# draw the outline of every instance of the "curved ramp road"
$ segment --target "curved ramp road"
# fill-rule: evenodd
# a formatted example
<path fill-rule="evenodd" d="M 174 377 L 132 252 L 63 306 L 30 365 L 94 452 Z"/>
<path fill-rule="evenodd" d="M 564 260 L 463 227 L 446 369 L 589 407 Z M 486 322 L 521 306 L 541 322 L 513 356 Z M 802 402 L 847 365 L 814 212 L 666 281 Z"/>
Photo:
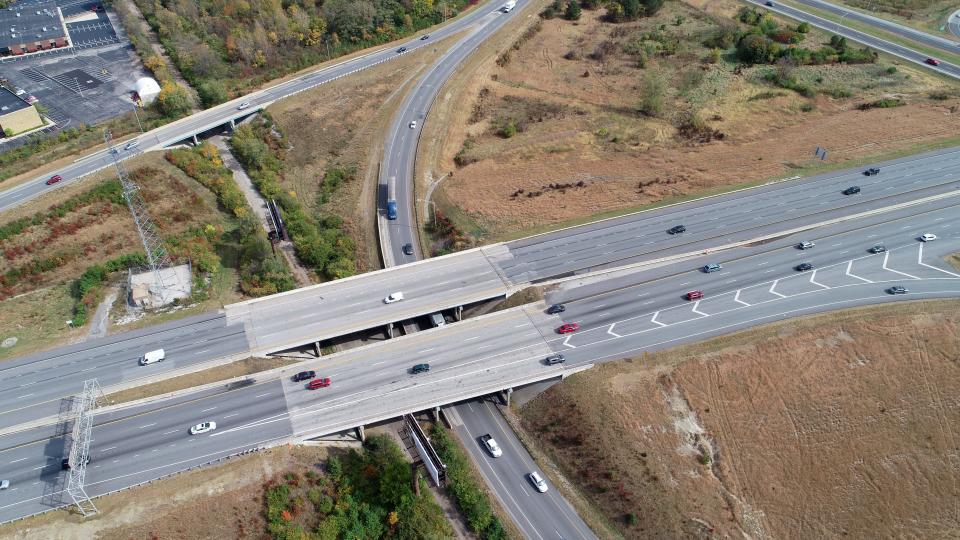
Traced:
<path fill-rule="evenodd" d="M 750 3 L 799 21 L 804 21 L 812 25 L 827 31 L 867 45 L 875 49 L 901 58 L 955 79 L 960 79 L 960 66 L 941 60 L 937 67 L 926 63 L 928 55 L 898 44 L 887 41 L 820 17 L 778 2 L 774 1 L 772 6 L 765 5 L 765 0 L 745 0 Z"/>
<path fill-rule="evenodd" d="M 281 99 L 398 57 L 398 45 L 381 48 L 298 77 L 221 105 L 200 112 L 145 133 L 139 136 L 140 146 L 129 151 L 123 150 L 123 145 L 118 145 L 120 159 L 127 159 L 145 151 L 165 147 L 217 127 L 245 117 Z M 0 192 L 0 211 L 12 208 L 43 193 L 71 183 L 84 176 L 111 166 L 113 158 L 105 149 L 85 156 L 65 167 L 52 171 L 47 175 L 30 180 L 19 186 Z M 432 31 L 428 40 L 421 40 L 414 36 L 409 43 L 403 44 L 409 53 L 419 48 L 431 46 L 436 41 L 463 31 L 487 16 L 502 4 L 498 1 L 491 1 L 474 8 L 460 17 Z M 45 181 L 55 174 L 63 177 L 62 181 L 51 186 L 46 186 Z M 241 102 L 249 102 L 250 106 L 241 111 L 237 108 Z"/>
<path fill-rule="evenodd" d="M 286 370 L 279 379 L 271 376 L 212 395 L 207 391 L 97 416 L 88 481 L 93 495 L 131 485 L 255 447 L 340 431 L 357 425 L 489 393 L 495 389 L 558 376 L 599 361 L 614 360 L 796 316 L 882 302 L 960 296 L 960 273 L 943 263 L 942 256 L 960 249 L 960 229 L 956 205 L 906 215 L 893 221 L 812 238 L 818 245 L 802 254 L 791 245 L 772 246 L 763 253 L 723 261 L 724 271 L 706 274 L 692 268 L 690 262 L 676 263 L 670 276 L 624 287 L 613 281 L 610 290 L 571 303 L 561 317 L 544 314 L 545 304 L 524 306 L 338 354 Z M 0 478 L 12 478 L 11 489 L 0 493 L 0 522 L 67 503 L 62 494 L 64 476 L 58 468 L 65 446 L 47 427 L 5 436 L 0 442 Z M 305 366 L 333 379 L 332 387 L 311 392 L 288 376 Z M 192 424 L 216 420 L 217 431 L 193 438 L 185 433 Z M 563 322 L 580 322 L 581 332 L 559 336 L 553 330 Z M 543 358 L 555 351 L 565 354 L 568 362 L 559 366 L 544 366 Z M 701 288 L 707 296 L 694 303 L 680 297 L 690 288 Z M 414 376 L 407 371 L 414 363 L 430 362 L 431 372 Z M 815 271 L 797 272 L 792 267 L 803 259 L 815 262 Z M 895 284 L 909 288 L 909 294 L 893 296 L 884 291 Z M 504 483 L 516 483 L 515 475 L 530 466 L 526 463 L 508 473 Z M 866 250 L 874 243 L 884 243 L 889 251 L 873 255 Z M 922 233 L 936 233 L 938 240 L 924 244 L 915 239 Z M 552 524 L 559 528 L 564 518 L 553 516 Z M 783 241 L 798 242 L 811 237 L 794 237 Z M 521 494 L 535 497 L 518 485 Z"/>
<path fill-rule="evenodd" d="M 958 10 L 952 13 L 948 18 L 947 25 L 951 33 L 956 36 L 960 38 L 960 8 Z"/>

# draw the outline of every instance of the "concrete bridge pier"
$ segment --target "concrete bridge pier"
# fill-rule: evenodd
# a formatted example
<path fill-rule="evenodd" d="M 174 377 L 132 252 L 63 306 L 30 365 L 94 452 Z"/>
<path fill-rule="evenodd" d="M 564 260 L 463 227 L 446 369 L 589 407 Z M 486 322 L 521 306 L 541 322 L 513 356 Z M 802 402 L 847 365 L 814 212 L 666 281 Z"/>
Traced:
<path fill-rule="evenodd" d="M 235 119 L 231 119 L 230 122 L 230 130 L 233 131 L 235 130 L 236 126 L 236 124 Z"/>
<path fill-rule="evenodd" d="M 365 442 L 365 432 L 364 427 L 365 426 L 361 425 L 356 428 L 355 429 L 357 437 L 361 442 Z"/>
<path fill-rule="evenodd" d="M 392 339 L 394 338 L 394 334 L 393 323 L 388 323 L 386 327 L 387 329 L 388 338 Z"/>
<path fill-rule="evenodd" d="M 320 343 L 321 342 L 318 341 L 314 342 L 314 348 L 316 357 L 319 358 L 321 357 L 321 350 Z"/>
<path fill-rule="evenodd" d="M 502 391 L 503 401 L 504 401 L 506 406 L 509 408 L 510 404 L 510 401 L 513 390 L 512 386 L 511 388 L 507 388 L 506 390 Z"/>
<path fill-rule="evenodd" d="M 192 139 L 194 146 L 198 146 L 199 144 L 199 140 L 197 135 L 195 133 L 193 136 L 192 134 Z"/>
<path fill-rule="evenodd" d="M 454 312 L 455 317 L 458 322 L 462 320 L 463 306 L 457 306 Z"/>

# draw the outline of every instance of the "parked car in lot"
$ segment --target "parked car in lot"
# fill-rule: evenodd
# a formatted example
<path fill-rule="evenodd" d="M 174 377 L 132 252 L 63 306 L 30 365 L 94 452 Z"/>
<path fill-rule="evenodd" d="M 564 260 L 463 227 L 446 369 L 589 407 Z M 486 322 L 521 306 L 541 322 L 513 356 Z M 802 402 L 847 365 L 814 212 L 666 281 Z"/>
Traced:
<path fill-rule="evenodd" d="M 494 457 L 498 457 L 502 456 L 502 451 L 497 442 L 493 439 L 491 435 L 487 434 L 481 436 L 481 440 L 489 453 Z"/>
<path fill-rule="evenodd" d="M 411 374 L 418 374 L 428 372 L 430 371 L 430 365 L 426 363 L 423 363 L 415 365 L 411 368 Z"/>
<path fill-rule="evenodd" d="M 797 245 L 797 248 L 804 250 L 809 249 L 815 246 L 815 243 L 811 241 L 803 241 Z"/>
<path fill-rule="evenodd" d="M 849 195 L 856 194 L 860 193 L 861 190 L 859 186 L 851 186 L 844 190 L 843 193 L 845 195 Z"/>
<path fill-rule="evenodd" d="M 565 362 L 565 357 L 561 354 L 555 354 L 545 358 L 545 365 L 553 365 Z"/>
<path fill-rule="evenodd" d="M 191 427 L 189 431 L 191 435 L 197 435 L 207 433 L 216 429 L 218 425 L 213 420 L 208 422 L 204 422 Z"/>
<path fill-rule="evenodd" d="M 317 378 L 310 381 L 307 385 L 307 389 L 312 390 L 322 388 L 329 387 L 331 383 L 331 379 L 328 377 L 323 378 Z"/>
<path fill-rule="evenodd" d="M 394 292 L 384 298 L 384 303 L 389 304 L 404 300 L 404 296 L 402 292 Z"/>
<path fill-rule="evenodd" d="M 796 265 L 795 269 L 798 271 L 808 271 L 813 269 L 813 267 L 812 263 L 806 262 Z"/>
<path fill-rule="evenodd" d="M 292 378 L 292 382 L 299 382 L 312 379 L 316 376 L 316 372 L 312 370 L 307 371 L 302 371 L 296 374 Z"/>
<path fill-rule="evenodd" d="M 565 306 L 562 304 L 554 304 L 556 305 L 551 305 L 546 311 L 547 314 L 557 314 L 561 313 L 565 311 Z"/>
<path fill-rule="evenodd" d="M 905 294 L 909 292 L 905 287 L 897 285 L 887 289 L 887 292 L 894 295 L 899 294 Z"/>
<path fill-rule="evenodd" d="M 886 250 L 885 246 L 880 244 L 879 244 L 872 246 L 869 251 L 874 254 L 879 253 L 887 251 Z"/>
<path fill-rule="evenodd" d="M 668 230 L 668 234 L 677 234 L 682 233 L 686 231 L 686 229 L 684 225 L 678 225 L 673 227 Z"/>
<path fill-rule="evenodd" d="M 704 297 L 704 293 L 702 291 L 698 290 L 687 292 L 686 295 L 687 300 L 696 300 L 701 299 Z"/>
<path fill-rule="evenodd" d="M 573 333 L 579 329 L 579 324 L 574 322 L 575 323 L 570 323 L 564 324 L 557 328 L 557 333 L 562 334 Z"/>
<path fill-rule="evenodd" d="M 708 273 L 718 271 L 722 269 L 722 265 L 718 263 L 712 263 L 706 265 L 702 267 L 703 272 Z"/>
<path fill-rule="evenodd" d="M 528 474 L 528 478 L 538 492 L 544 493 L 549 489 L 545 481 L 538 472 L 535 471 Z"/>
<path fill-rule="evenodd" d="M 51 185 L 56 183 L 62 180 L 62 177 L 59 175 L 54 175 L 46 181 L 46 185 Z"/>
<path fill-rule="evenodd" d="M 879 168 L 869 168 L 862 173 L 866 176 L 871 176 L 879 174 L 880 170 Z"/>
<path fill-rule="evenodd" d="M 925 242 L 933 241 L 937 239 L 937 235 L 930 233 L 925 233 L 918 238 L 922 241 Z"/>

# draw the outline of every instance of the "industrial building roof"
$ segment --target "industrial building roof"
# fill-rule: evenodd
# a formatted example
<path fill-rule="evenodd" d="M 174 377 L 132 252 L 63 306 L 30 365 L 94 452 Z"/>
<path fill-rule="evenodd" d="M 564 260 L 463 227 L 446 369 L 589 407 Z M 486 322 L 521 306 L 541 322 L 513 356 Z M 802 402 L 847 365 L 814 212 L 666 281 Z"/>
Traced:
<path fill-rule="evenodd" d="M 6 8 L 0 9 L 0 48 L 5 48 L 26 43 L 65 37 L 65 33 L 61 18 L 55 2 L 49 1 L 30 2 L 12 5 Z"/>
<path fill-rule="evenodd" d="M 32 106 L 6 88 L 0 86 L 0 116 L 18 110 L 24 109 Z"/>

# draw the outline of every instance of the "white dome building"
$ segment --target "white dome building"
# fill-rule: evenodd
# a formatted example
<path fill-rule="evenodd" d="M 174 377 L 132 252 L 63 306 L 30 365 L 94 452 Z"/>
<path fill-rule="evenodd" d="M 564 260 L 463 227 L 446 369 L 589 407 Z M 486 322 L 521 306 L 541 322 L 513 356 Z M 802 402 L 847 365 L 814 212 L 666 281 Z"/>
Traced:
<path fill-rule="evenodd" d="M 143 105 L 147 105 L 153 102 L 160 92 L 160 86 L 156 80 L 150 77 L 142 77 L 135 82 L 135 90 Z"/>

